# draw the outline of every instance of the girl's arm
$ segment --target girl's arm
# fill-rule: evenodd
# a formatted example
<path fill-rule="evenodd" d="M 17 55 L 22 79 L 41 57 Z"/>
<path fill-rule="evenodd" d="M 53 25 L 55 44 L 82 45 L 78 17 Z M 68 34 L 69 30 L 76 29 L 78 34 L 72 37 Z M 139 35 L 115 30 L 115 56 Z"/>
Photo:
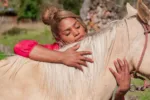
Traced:
<path fill-rule="evenodd" d="M 110 68 L 111 73 L 113 74 L 117 82 L 118 88 L 116 93 L 115 100 L 125 100 L 124 97 L 127 92 L 130 88 L 131 77 L 130 74 L 129 69 L 129 65 L 126 59 L 123 60 L 123 63 L 120 59 L 116 59 L 118 60 L 114 62 L 114 64 L 116 68 L 117 72 L 116 72 Z"/>
<path fill-rule="evenodd" d="M 22 41 L 17 44 L 16 45 L 14 48 L 14 52 L 19 55 L 30 58 L 31 59 L 39 61 L 55 63 L 60 63 L 70 66 L 75 67 L 81 70 L 82 70 L 81 65 L 87 66 L 86 65 L 86 61 L 91 62 L 93 62 L 92 59 L 85 57 L 83 56 L 86 55 L 91 54 L 91 52 L 87 51 L 76 52 L 76 51 L 79 47 L 79 45 L 73 46 L 75 47 L 70 48 L 63 52 L 51 50 L 44 47 L 40 45 L 35 41 L 29 40 L 24 40 L 26 41 Z"/>

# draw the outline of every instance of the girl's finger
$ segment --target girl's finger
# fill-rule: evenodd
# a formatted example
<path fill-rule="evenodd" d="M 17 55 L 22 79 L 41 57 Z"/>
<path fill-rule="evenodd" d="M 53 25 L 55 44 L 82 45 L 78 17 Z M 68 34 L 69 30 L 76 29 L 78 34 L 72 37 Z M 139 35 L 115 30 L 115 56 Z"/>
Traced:
<path fill-rule="evenodd" d="M 109 68 L 110 71 L 116 79 L 117 76 L 117 73 L 111 68 Z"/>
<path fill-rule="evenodd" d="M 75 51 L 79 49 L 80 45 L 78 44 L 74 45 L 76 46 L 71 47 L 71 49 L 75 50 Z"/>
<path fill-rule="evenodd" d="M 82 71 L 83 71 L 83 70 L 80 64 L 75 64 L 76 68 Z"/>
<path fill-rule="evenodd" d="M 129 74 L 129 65 L 126 59 L 124 57 L 124 61 L 123 59 L 126 69 L 125 67 L 125 73 Z"/>
<path fill-rule="evenodd" d="M 119 65 L 119 66 L 124 73 L 125 69 L 125 68 L 123 63 L 118 57 L 117 61 Z"/>
<path fill-rule="evenodd" d="M 94 62 L 91 58 L 85 57 L 81 57 L 81 60 L 86 61 L 92 63 Z"/>
<path fill-rule="evenodd" d="M 83 56 L 84 55 L 88 55 L 92 54 L 91 51 L 80 51 L 79 54 Z"/>
<path fill-rule="evenodd" d="M 117 71 L 119 74 L 121 71 L 121 69 L 118 63 L 119 62 L 114 61 L 114 64 Z"/>
<path fill-rule="evenodd" d="M 78 62 L 79 64 L 84 66 L 87 67 L 87 65 L 85 61 L 79 60 Z"/>

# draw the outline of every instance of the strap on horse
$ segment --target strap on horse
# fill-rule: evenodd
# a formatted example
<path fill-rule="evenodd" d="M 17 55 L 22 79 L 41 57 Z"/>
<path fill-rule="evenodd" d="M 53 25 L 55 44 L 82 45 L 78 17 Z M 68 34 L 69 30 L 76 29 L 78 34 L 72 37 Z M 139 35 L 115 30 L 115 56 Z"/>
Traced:
<path fill-rule="evenodd" d="M 150 25 L 142 23 L 141 23 L 144 29 L 145 41 L 144 47 L 139 61 L 137 67 L 137 68 L 135 72 L 136 74 L 138 72 L 142 62 L 144 56 L 147 48 L 148 38 L 148 33 L 150 33 Z"/>
<path fill-rule="evenodd" d="M 145 41 L 144 47 L 142 51 L 140 59 L 138 63 L 137 68 L 134 73 L 134 78 L 138 78 L 142 80 L 144 80 L 144 84 L 141 88 L 141 91 L 144 91 L 147 87 L 148 89 L 148 84 L 146 82 L 145 78 L 142 77 L 137 75 L 137 73 L 139 70 L 142 62 L 147 48 L 148 40 L 148 33 L 150 33 L 150 25 L 147 24 L 140 21 L 140 22 L 144 29 Z"/>
<path fill-rule="evenodd" d="M 135 85 L 131 85 L 130 88 L 130 92 L 131 90 L 133 92 L 134 90 L 143 91 L 147 88 L 150 87 L 150 84 L 149 86 L 145 80 L 146 79 L 142 77 L 137 75 L 137 71 L 138 72 L 142 62 L 147 48 L 148 38 L 148 33 L 150 33 L 150 25 L 144 23 L 140 21 L 140 22 L 142 25 L 144 29 L 145 41 L 144 47 L 142 51 L 140 59 L 138 63 L 137 68 L 134 73 L 135 74 L 133 74 L 135 78 L 140 78 L 138 79 L 144 80 L 144 85 L 140 87 L 136 87 Z M 118 87 L 117 85 L 113 93 L 112 100 L 115 100 L 115 95 Z M 133 91 L 132 90 L 131 87 L 135 88 Z"/>

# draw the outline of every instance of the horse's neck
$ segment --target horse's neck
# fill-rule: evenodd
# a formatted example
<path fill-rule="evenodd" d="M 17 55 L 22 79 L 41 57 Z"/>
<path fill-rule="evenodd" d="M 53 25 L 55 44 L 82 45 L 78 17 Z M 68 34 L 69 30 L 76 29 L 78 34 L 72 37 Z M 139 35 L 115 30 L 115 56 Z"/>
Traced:
<path fill-rule="evenodd" d="M 130 69 L 132 72 L 135 68 L 132 67 L 136 67 L 138 65 L 142 52 L 144 45 L 145 38 L 144 35 L 144 29 L 142 25 L 137 19 L 136 17 L 132 17 L 134 18 L 126 19 L 126 20 L 129 32 L 130 46 L 130 50 L 127 56 L 128 61 L 132 61 L 128 64 L 130 64 Z M 143 41 L 143 44 L 140 45 L 141 41 Z M 136 52 L 140 52 L 141 53 L 136 53 Z M 137 60 L 134 60 L 135 59 Z"/>
<path fill-rule="evenodd" d="M 143 29 L 142 25 L 140 23 L 136 18 L 137 17 L 131 17 L 133 18 L 124 19 L 120 21 L 119 20 L 116 26 L 116 34 L 114 40 L 115 41 L 112 41 L 111 45 L 109 45 L 107 46 L 111 49 L 109 49 L 106 57 L 106 66 L 113 66 L 113 61 L 118 58 L 123 59 L 124 57 L 126 58 L 128 54 L 129 53 L 131 48 L 132 48 L 131 45 L 136 38 L 144 32 Z M 131 57 L 128 57 L 127 60 L 130 61 L 131 59 Z"/>
<path fill-rule="evenodd" d="M 112 66 L 112 61 L 113 61 L 118 58 L 119 58 L 123 59 L 122 58 L 126 57 L 127 54 L 130 49 L 130 45 L 137 36 L 143 33 L 143 29 L 141 25 L 138 20 L 134 17 L 133 18 L 125 19 L 118 21 L 116 22 L 118 23 L 114 23 L 114 26 L 112 28 L 113 31 L 107 32 L 104 32 L 105 41 L 104 39 L 105 45 L 105 66 Z M 109 31 L 109 29 L 107 30 Z"/>
<path fill-rule="evenodd" d="M 102 32 L 95 34 L 92 36 L 90 38 L 91 43 L 88 44 L 87 45 L 91 44 L 90 45 L 90 46 L 92 50 L 93 57 L 95 58 L 94 60 L 99 63 L 99 66 L 97 67 L 103 67 L 103 69 L 104 69 L 107 56 L 115 39 L 116 31 L 116 22 L 112 23 L 106 28 L 100 31 Z"/>
<path fill-rule="evenodd" d="M 138 36 L 145 33 L 143 33 L 144 31 L 144 30 L 141 23 L 140 23 L 136 17 L 130 17 L 132 18 L 124 19 L 126 22 L 129 34 L 130 43 L 131 42 Z"/>

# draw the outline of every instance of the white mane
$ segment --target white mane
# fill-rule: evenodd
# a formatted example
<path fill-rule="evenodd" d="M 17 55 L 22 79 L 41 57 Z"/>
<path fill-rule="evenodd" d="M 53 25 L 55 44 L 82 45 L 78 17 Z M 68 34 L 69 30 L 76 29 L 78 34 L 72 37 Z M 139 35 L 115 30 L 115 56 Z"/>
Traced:
<path fill-rule="evenodd" d="M 92 56 L 87 56 L 93 58 L 94 62 L 92 65 L 92 63 L 88 63 L 86 64 L 90 67 L 87 68 L 83 66 L 84 73 L 74 68 L 70 67 L 69 68 L 65 65 L 59 64 L 41 63 L 41 64 L 46 67 L 42 68 L 45 72 L 45 76 L 47 76 L 47 79 L 46 79 L 49 86 L 48 87 L 50 91 L 49 90 L 49 94 L 63 94 L 62 97 L 55 95 L 55 97 L 59 97 L 54 99 L 58 100 L 60 99 L 63 100 L 62 98 L 65 98 L 64 100 L 74 100 L 71 98 L 75 95 L 77 96 L 75 100 L 82 100 L 81 98 L 87 97 L 89 100 L 93 100 L 91 99 L 98 96 L 95 95 L 99 94 L 94 92 L 96 91 L 98 92 L 99 83 L 101 82 L 102 71 L 103 73 L 105 68 L 106 70 L 105 63 L 105 58 L 109 49 L 110 49 L 110 46 L 113 42 L 115 37 L 116 31 L 115 23 L 114 23 L 110 25 L 109 28 L 102 31 L 101 32 L 101 33 L 91 36 L 87 37 L 87 38 L 80 42 L 80 47 L 79 51 L 82 50 L 91 50 L 92 52 Z M 60 50 L 64 50 L 71 46 L 75 45 L 77 43 L 70 45 Z M 91 92 L 90 95 L 88 95 L 89 93 L 87 92 Z M 53 88 L 52 86 L 53 84 Z"/>

